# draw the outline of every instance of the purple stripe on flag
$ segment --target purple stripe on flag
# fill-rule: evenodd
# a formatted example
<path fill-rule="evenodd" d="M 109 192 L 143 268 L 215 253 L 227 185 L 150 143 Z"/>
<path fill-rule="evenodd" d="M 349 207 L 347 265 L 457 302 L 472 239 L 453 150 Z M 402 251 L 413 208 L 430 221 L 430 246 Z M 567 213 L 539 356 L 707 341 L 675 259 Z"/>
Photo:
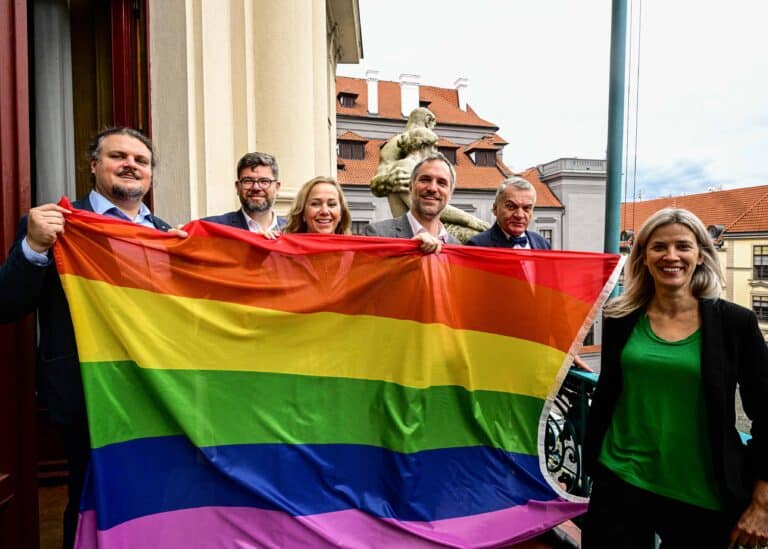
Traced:
<path fill-rule="evenodd" d="M 435 547 L 497 547 L 524 541 L 586 511 L 586 504 L 557 499 L 546 502 L 531 501 L 526 505 L 470 516 L 427 522 L 405 521 L 377 518 L 357 510 L 348 510 L 305 516 L 294 517 L 279 511 L 239 507 L 204 507 L 165 512 L 134 519 L 104 531 L 97 531 L 95 511 L 81 512 L 76 549 L 126 549 L 140 547 L 162 547 L 166 549 L 186 549 L 190 547 L 251 547 L 316 547 L 323 546 L 422 548 Z"/>

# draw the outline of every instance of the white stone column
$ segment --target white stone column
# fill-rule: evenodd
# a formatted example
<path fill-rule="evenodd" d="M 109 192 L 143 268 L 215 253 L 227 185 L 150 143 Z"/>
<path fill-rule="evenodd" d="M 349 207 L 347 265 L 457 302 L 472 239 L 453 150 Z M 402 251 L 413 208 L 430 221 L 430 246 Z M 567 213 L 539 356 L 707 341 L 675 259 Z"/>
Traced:
<path fill-rule="evenodd" d="M 329 49 L 328 14 L 326 0 L 149 0 L 152 132 L 161 158 L 154 197 L 158 214 L 176 223 L 239 208 L 234 186 L 236 163 L 245 152 L 261 151 L 275 155 L 279 164 L 282 185 L 277 205 L 278 211 L 285 212 L 299 187 L 313 176 L 335 174 L 335 50 Z"/>

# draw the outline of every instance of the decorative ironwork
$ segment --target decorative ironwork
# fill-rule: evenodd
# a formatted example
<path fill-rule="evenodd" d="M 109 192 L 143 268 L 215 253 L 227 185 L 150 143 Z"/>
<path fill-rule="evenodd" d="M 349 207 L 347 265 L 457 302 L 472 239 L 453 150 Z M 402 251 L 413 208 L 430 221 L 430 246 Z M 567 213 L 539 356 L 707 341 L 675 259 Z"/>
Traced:
<path fill-rule="evenodd" d="M 555 399 L 547 421 L 545 437 L 545 452 L 547 469 L 554 480 L 568 493 L 585 497 L 589 495 L 590 481 L 583 467 L 582 450 L 588 410 L 597 380 L 597 374 L 571 369 Z"/>

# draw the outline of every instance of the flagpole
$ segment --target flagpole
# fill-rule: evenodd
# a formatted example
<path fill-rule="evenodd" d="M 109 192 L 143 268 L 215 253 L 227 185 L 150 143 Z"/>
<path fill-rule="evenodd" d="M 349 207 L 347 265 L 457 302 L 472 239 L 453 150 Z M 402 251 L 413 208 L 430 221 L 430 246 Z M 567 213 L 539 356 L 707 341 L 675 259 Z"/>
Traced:
<path fill-rule="evenodd" d="M 608 174 L 606 190 L 604 252 L 609 253 L 619 253 L 619 241 L 621 197 L 621 186 L 623 167 L 622 160 L 623 148 L 625 91 L 627 16 L 627 0 L 612 0 L 611 41 L 609 88 L 607 159 L 607 170 Z"/>

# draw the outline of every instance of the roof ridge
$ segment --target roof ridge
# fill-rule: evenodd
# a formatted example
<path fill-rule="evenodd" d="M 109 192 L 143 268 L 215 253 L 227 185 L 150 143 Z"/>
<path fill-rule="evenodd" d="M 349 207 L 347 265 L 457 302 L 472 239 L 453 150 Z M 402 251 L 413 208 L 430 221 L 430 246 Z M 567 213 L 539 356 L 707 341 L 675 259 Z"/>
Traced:
<path fill-rule="evenodd" d="M 760 204 L 768 197 L 768 190 L 762 196 L 749 207 L 739 216 L 727 226 L 724 230 L 726 233 L 730 228 L 734 226 L 749 213 Z"/>

